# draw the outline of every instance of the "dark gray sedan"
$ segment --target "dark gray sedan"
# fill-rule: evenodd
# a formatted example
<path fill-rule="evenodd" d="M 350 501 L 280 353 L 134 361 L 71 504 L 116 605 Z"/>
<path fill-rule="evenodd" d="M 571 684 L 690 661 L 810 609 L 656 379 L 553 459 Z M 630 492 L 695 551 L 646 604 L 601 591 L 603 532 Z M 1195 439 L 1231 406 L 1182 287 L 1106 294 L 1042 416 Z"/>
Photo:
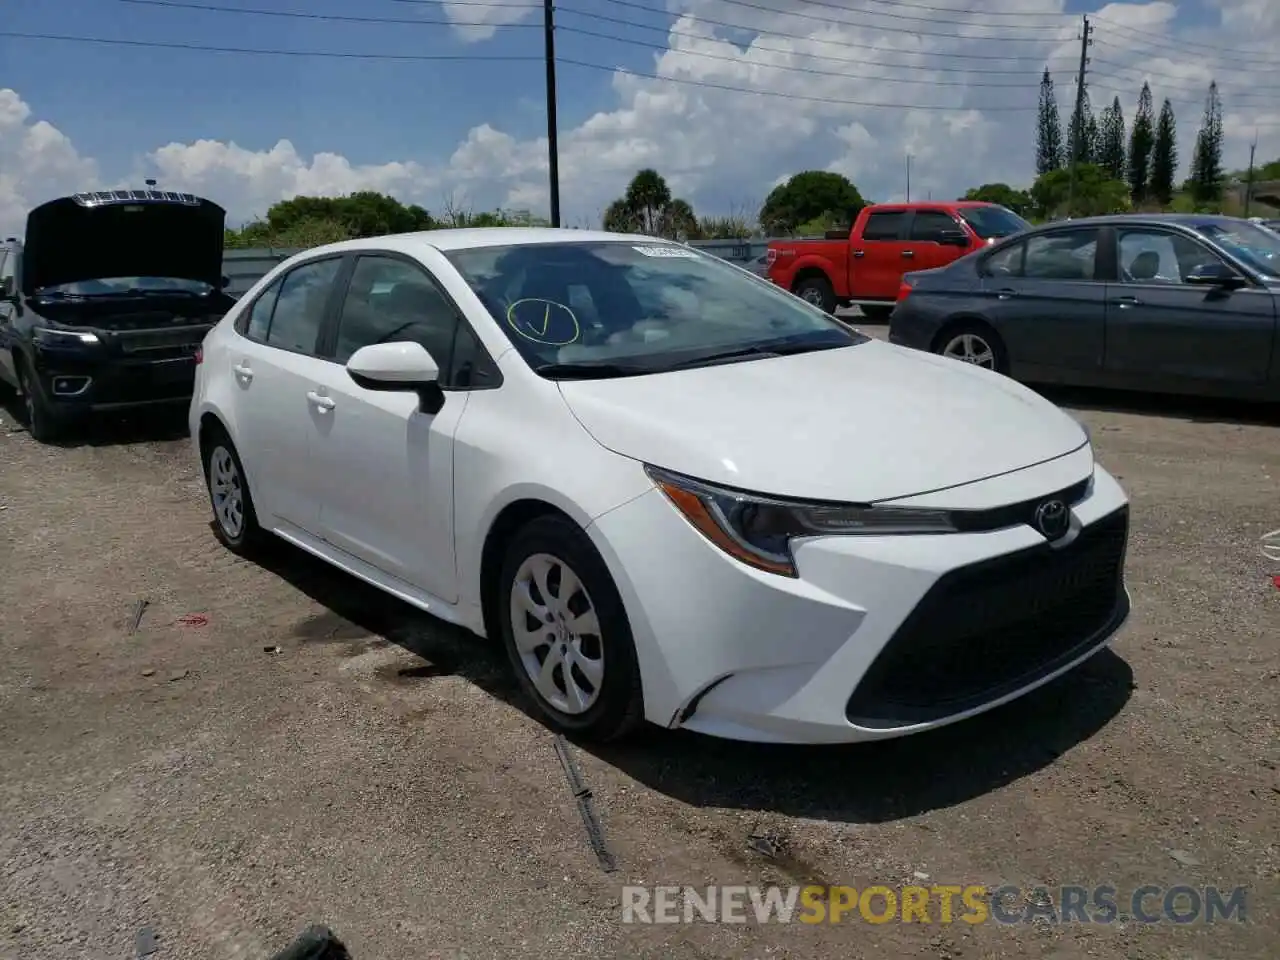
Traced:
<path fill-rule="evenodd" d="M 906 275 L 890 323 L 890 341 L 987 367 L 1022 381 L 1280 401 L 1280 235 L 1241 219 L 1198 215 L 1123 215 L 1058 222 L 1026 231 L 940 268 Z"/>

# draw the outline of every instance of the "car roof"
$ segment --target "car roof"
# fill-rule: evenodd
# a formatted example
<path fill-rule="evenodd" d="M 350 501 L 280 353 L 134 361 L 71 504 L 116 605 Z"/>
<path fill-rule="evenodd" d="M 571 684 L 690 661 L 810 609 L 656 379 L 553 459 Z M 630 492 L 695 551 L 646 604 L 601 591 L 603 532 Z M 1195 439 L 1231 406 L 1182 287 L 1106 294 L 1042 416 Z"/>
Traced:
<path fill-rule="evenodd" d="M 445 252 L 508 246 L 527 246 L 563 243 L 617 242 L 676 245 L 672 241 L 640 235 L 561 228 L 486 227 L 482 228 L 441 229 L 354 239 L 309 249 L 306 254 L 328 253 L 377 249 L 410 253 L 425 247 Z"/>
<path fill-rule="evenodd" d="M 1226 226 L 1242 222 L 1241 218 L 1212 214 L 1167 213 L 1128 213 L 1076 218 L 1068 220 L 1052 221 L 1041 226 L 1045 228 L 1063 226 L 1089 225 L 1094 226 L 1131 226 L 1137 224 L 1164 225 L 1174 225 L 1192 228 L 1210 225 Z"/>

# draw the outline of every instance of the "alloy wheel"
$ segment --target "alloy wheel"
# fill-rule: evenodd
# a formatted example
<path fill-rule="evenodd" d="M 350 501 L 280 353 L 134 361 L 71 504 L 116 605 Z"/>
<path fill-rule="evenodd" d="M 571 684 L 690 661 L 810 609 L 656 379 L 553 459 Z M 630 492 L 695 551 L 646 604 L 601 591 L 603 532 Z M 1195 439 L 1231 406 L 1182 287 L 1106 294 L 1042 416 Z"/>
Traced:
<path fill-rule="evenodd" d="M 511 587 L 510 612 L 513 639 L 522 665 L 539 696 L 550 706 L 564 714 L 582 715 L 595 704 L 601 693 L 605 669 L 600 623 L 596 608 L 577 574 L 562 559 L 540 552 L 529 557 L 518 568 Z"/>
<path fill-rule="evenodd" d="M 216 519 L 225 535 L 234 540 L 240 536 L 244 528 L 244 495 L 242 478 L 234 457 L 225 446 L 216 445 L 211 452 L 209 459 L 209 487 Z"/>
<path fill-rule="evenodd" d="M 942 354 L 947 357 L 993 370 L 996 366 L 996 357 L 994 349 L 982 336 L 974 333 L 963 333 L 952 338 L 943 349 Z"/>

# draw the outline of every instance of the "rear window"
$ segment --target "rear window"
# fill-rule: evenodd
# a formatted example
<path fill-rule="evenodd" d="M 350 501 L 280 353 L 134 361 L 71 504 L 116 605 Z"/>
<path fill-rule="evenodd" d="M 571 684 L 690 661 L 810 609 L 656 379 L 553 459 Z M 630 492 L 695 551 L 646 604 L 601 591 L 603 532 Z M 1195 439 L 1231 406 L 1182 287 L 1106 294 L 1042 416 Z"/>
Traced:
<path fill-rule="evenodd" d="M 898 241 L 903 215 L 902 211 L 871 213 L 863 229 L 862 239 L 866 241 Z"/>
<path fill-rule="evenodd" d="M 963 207 L 958 210 L 960 216 L 974 231 L 978 236 L 984 239 L 1002 238 L 1013 235 L 1029 228 L 1031 224 L 1006 208 L 998 206 L 984 206 L 982 207 Z"/>

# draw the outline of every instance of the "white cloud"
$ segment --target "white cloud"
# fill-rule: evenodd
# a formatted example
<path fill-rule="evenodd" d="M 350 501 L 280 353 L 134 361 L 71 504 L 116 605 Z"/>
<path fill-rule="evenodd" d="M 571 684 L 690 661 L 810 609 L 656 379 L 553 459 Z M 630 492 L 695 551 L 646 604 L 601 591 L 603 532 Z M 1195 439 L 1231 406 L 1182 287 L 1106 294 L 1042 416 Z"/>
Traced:
<path fill-rule="evenodd" d="M 490 39 L 500 27 L 530 19 L 534 9 L 529 5 L 520 5 L 515 2 L 494 4 L 461 3 L 441 0 L 441 6 L 446 16 L 453 24 L 453 31 L 466 42 L 473 43 Z"/>
<path fill-rule="evenodd" d="M 848 174 L 870 200 L 900 198 L 910 152 L 912 196 L 950 197 L 983 182 L 1029 183 L 1033 169 L 1035 113 L 1001 110 L 1002 106 L 1035 107 L 1040 72 L 1047 64 L 1055 76 L 1065 124 L 1079 51 L 1078 18 L 1061 14 L 1065 0 L 972 0 L 965 10 L 941 14 L 922 7 L 850 0 L 846 14 L 825 6 L 790 6 L 785 14 L 709 0 L 669 0 L 677 18 L 646 72 L 711 87 L 653 80 L 621 71 L 595 76 L 567 64 L 561 72 L 561 89 L 608 76 L 618 104 L 560 132 L 561 196 L 566 222 L 593 223 L 639 167 L 656 166 L 675 190 L 706 212 L 724 212 L 729 205 L 756 207 L 771 187 L 799 168 L 828 169 Z M 1208 82 L 1217 79 L 1225 104 L 1226 166 L 1243 167 L 1256 126 L 1260 162 L 1280 156 L 1280 108 L 1269 91 L 1280 86 L 1280 65 L 1271 54 L 1280 38 L 1280 5 L 1273 0 L 1204 0 L 1194 9 L 1217 24 L 1177 29 L 1179 4 L 1160 2 L 1106 4 L 1093 15 L 1096 42 L 1090 53 L 1089 93 L 1096 112 L 1118 95 L 1130 121 L 1144 76 L 1150 79 L 1157 109 L 1165 96 L 1173 100 L 1179 122 L 1181 175 L 1185 176 Z M 403 159 L 357 166 L 334 152 L 302 157 L 287 139 L 259 151 L 214 139 L 154 148 L 136 177 L 156 174 L 164 185 L 199 192 L 224 202 L 236 222 L 259 213 L 276 200 L 300 193 L 327 194 L 374 188 L 438 210 L 448 195 L 477 207 L 505 206 L 546 210 L 547 192 L 546 138 L 518 139 L 487 121 L 477 124 L 443 164 Z M 98 181 L 98 172 L 57 129 L 33 119 L 16 93 L 0 91 L 0 227 L 13 230 L 30 204 Z M 453 21 L 486 20 L 484 27 L 462 27 L 477 41 L 530 11 L 520 8 L 442 4 Z M 857 21 L 857 25 L 829 23 L 800 14 Z M 748 30 L 727 30 L 709 20 L 734 21 Z M 716 89 L 716 85 L 746 88 L 748 94 Z M 1001 17 L 1013 10 L 1036 17 Z M 933 17 L 932 23 L 893 18 Z"/>

